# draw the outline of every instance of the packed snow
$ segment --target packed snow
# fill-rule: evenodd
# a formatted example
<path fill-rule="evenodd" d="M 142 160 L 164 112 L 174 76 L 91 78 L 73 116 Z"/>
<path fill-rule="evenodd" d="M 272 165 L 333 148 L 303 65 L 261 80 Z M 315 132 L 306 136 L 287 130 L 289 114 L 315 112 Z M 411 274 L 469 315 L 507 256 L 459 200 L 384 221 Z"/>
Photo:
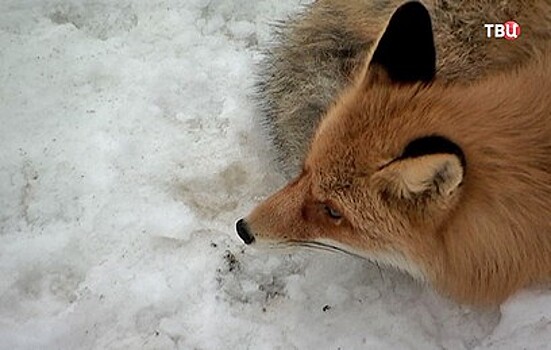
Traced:
<path fill-rule="evenodd" d="M 234 222 L 285 181 L 270 164 L 269 144 L 254 121 L 256 111 L 251 99 L 255 63 L 261 58 L 261 48 L 270 43 L 271 23 L 299 10 L 305 1 L 235 0 L 94 0 L 2 0 L 0 7 L 0 325 L 0 349 L 458 349 L 551 348 L 551 291 L 548 285 L 523 291 L 498 308 L 476 309 L 454 304 L 407 276 L 352 257 L 309 251 L 276 252 L 244 248 L 234 233 Z"/>

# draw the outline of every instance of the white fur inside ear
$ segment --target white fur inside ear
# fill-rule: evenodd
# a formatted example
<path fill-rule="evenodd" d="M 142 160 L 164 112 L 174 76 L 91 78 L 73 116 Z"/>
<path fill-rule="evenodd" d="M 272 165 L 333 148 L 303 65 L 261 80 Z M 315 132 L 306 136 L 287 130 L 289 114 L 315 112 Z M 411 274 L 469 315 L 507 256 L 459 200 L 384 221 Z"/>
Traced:
<path fill-rule="evenodd" d="M 377 174 L 381 181 L 386 184 L 387 189 L 390 190 L 400 197 L 406 198 L 410 198 L 423 193 L 431 193 L 432 195 L 449 196 L 461 183 L 463 179 L 464 171 L 462 164 L 457 156 L 449 154 L 432 154 L 425 156 L 400 160 L 389 165 Z"/>

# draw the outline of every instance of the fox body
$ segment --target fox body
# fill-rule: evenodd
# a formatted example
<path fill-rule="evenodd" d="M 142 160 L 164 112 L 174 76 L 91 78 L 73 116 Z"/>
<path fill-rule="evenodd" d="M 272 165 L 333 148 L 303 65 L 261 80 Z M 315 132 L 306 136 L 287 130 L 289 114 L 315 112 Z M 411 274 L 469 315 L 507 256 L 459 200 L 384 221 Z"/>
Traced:
<path fill-rule="evenodd" d="M 261 110 L 260 121 L 265 127 L 274 145 L 275 157 L 280 167 L 289 178 L 298 175 L 312 137 L 320 118 L 343 89 L 351 83 L 364 66 L 392 13 L 405 0 L 318 0 L 306 8 L 304 12 L 278 25 L 273 46 L 267 50 L 265 59 L 260 66 L 257 88 L 257 100 Z M 438 53 L 437 74 L 439 80 L 460 83 L 468 83 L 525 63 L 551 38 L 551 0 L 424 0 L 425 4 L 432 18 L 435 45 Z M 514 42 L 487 38 L 484 23 L 502 23 L 513 19 L 522 26 L 522 38 Z"/>
<path fill-rule="evenodd" d="M 453 69 L 448 70 L 448 78 L 439 78 L 438 48 L 431 24 L 430 12 L 421 3 L 411 2 L 401 6 L 395 11 L 362 69 L 358 69 L 355 78 L 327 109 L 313 137 L 299 175 L 286 186 L 259 205 L 248 216 L 237 223 L 238 235 L 248 244 L 316 247 L 345 251 L 402 269 L 418 279 L 431 282 L 437 289 L 461 302 L 476 303 L 499 303 L 516 290 L 530 284 L 551 280 L 551 46 L 543 38 L 537 47 L 518 49 L 526 54 L 525 61 L 479 79 L 467 69 L 469 83 L 455 81 Z M 477 72 L 488 65 L 482 64 L 473 70 Z M 531 35 L 524 28 L 523 37 Z"/>

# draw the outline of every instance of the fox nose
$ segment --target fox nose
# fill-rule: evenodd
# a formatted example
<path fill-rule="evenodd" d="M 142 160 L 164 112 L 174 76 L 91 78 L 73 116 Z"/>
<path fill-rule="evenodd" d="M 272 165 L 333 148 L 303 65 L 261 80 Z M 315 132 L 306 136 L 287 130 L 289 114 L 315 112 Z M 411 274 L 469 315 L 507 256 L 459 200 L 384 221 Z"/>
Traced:
<path fill-rule="evenodd" d="M 242 239 L 244 243 L 248 245 L 254 242 L 255 238 L 254 237 L 251 233 L 249 229 L 247 224 L 244 219 L 241 219 L 237 221 L 236 225 L 236 229 L 238 236 Z"/>

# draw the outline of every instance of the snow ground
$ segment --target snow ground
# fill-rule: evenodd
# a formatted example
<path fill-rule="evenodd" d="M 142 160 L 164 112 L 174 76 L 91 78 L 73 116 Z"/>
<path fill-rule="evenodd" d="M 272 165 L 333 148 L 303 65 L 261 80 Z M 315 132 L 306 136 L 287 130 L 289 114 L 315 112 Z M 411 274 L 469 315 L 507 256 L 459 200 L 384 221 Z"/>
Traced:
<path fill-rule="evenodd" d="M 448 302 L 408 277 L 349 257 L 308 252 L 279 255 L 245 249 L 235 237 L 233 223 L 261 198 L 284 182 L 269 166 L 266 145 L 253 122 L 254 110 L 249 98 L 254 63 L 259 57 L 258 48 L 269 41 L 269 22 L 298 9 L 300 0 L 271 1 L 221 0 L 125 0 L 121 1 L 35 0 L 1 0 L 0 9 L 0 267 L 0 349 L 458 349 L 551 348 L 551 295 L 549 288 L 525 290 L 498 309 L 475 310 Z"/>

